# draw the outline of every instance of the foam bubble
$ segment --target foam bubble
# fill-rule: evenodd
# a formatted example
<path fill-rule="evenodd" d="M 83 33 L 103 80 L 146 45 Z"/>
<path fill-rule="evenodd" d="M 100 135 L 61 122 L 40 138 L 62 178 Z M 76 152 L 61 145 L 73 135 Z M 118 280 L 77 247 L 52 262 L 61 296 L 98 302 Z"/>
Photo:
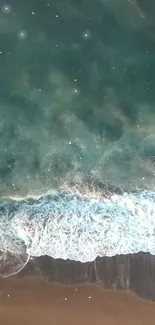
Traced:
<path fill-rule="evenodd" d="M 1 8 L 2 12 L 6 14 L 10 14 L 12 11 L 12 10 L 9 4 L 4 4 Z"/>

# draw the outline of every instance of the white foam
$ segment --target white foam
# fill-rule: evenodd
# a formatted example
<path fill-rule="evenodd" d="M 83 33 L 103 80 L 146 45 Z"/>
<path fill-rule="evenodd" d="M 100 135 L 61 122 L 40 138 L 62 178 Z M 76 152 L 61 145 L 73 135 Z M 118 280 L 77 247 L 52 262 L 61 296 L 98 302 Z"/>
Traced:
<path fill-rule="evenodd" d="M 30 203 L 27 201 L 19 203 L 18 211 L 13 216 L 11 220 L 11 226 L 13 230 L 25 243 L 27 247 L 27 253 L 32 256 L 48 255 L 57 258 L 76 260 L 83 262 L 94 260 L 98 256 L 113 256 L 117 254 L 121 254 L 136 253 L 140 251 L 147 252 L 155 254 L 155 193 L 150 191 L 144 191 L 136 193 L 125 193 L 121 195 L 114 194 L 108 198 L 99 199 L 88 195 L 83 197 L 75 194 L 70 194 L 64 193 L 51 196 L 43 197 Z"/>

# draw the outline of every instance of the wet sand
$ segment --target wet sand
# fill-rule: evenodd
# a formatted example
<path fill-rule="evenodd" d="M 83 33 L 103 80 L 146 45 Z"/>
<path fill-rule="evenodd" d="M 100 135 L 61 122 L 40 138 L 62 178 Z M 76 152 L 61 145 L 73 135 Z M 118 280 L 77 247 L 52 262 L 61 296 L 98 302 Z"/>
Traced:
<path fill-rule="evenodd" d="M 50 283 L 46 280 L 40 277 L 32 276 L 21 277 L 15 276 L 4 279 L 0 278 L 0 325 L 50 325 L 52 324 L 57 325 L 64 324 L 68 325 L 73 324 L 81 324 L 98 325 L 103 324 L 110 325 L 117 324 L 122 325 L 126 324 L 135 325 L 143 324 L 149 325 L 154 324 L 155 314 L 155 303 L 150 301 L 143 300 L 134 294 L 129 292 L 110 290 L 106 290 L 94 284 L 67 285 Z"/>

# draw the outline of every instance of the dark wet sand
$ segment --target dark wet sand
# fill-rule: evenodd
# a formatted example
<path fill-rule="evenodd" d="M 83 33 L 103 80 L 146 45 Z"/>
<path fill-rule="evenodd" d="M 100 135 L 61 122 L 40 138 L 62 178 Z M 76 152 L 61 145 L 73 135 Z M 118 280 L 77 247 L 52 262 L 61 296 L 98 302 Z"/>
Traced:
<path fill-rule="evenodd" d="M 135 294 L 129 292 L 105 290 L 99 286 L 87 284 L 73 285 L 66 285 L 50 283 L 40 277 L 29 276 L 23 277 L 14 276 L 6 279 L 0 279 L 0 325 L 55 325 L 64 324 L 68 325 L 73 324 L 81 324 L 98 325 L 102 324 L 110 325 L 114 324 L 147 325 L 154 325 L 155 319 L 155 303 L 138 298 Z"/>

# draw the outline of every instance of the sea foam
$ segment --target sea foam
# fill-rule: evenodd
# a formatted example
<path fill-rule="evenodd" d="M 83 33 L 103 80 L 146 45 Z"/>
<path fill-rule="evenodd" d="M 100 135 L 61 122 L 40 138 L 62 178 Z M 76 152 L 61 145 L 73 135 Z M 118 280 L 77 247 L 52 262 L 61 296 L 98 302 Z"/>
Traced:
<path fill-rule="evenodd" d="M 132 193 L 113 194 L 101 197 L 62 192 L 43 196 L 37 199 L 30 198 L 18 201 L 14 199 L 1 204 L 0 211 L 0 250 L 7 250 L 17 254 L 26 254 L 34 257 L 43 255 L 47 255 L 56 258 L 69 259 L 83 262 L 92 261 L 98 256 L 113 256 L 117 254 L 121 254 L 136 253 L 141 251 L 155 254 L 155 193 L 150 191 L 140 191 L 142 192 Z"/>

